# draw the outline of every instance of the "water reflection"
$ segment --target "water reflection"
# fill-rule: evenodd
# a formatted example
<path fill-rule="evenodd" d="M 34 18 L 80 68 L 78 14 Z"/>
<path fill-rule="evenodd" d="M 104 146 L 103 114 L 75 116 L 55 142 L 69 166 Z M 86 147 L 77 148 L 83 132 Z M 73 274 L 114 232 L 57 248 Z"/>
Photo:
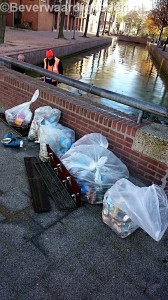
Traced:
<path fill-rule="evenodd" d="M 145 46 L 118 42 L 116 44 L 112 43 L 111 46 L 90 51 L 63 59 L 64 71 L 64 75 L 68 76 L 74 79 L 82 81 L 89 84 L 93 84 L 99 87 L 118 93 L 138 99 L 158 104 L 162 106 L 168 107 L 168 76 L 159 72 L 153 63 Z M 127 113 L 131 113 L 135 110 L 126 106 L 104 98 L 97 99 L 97 96 L 95 101 L 96 101 L 107 106 L 116 108 Z M 85 92 L 77 90 L 61 83 L 61 87 L 79 94 L 85 94 Z M 94 96 L 90 94 L 90 98 L 94 101 Z"/>

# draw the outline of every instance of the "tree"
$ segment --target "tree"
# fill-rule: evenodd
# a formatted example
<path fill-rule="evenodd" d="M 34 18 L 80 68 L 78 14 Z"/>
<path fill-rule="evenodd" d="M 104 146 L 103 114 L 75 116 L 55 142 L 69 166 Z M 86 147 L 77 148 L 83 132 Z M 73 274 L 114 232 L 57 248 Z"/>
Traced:
<path fill-rule="evenodd" d="M 0 44 L 4 43 L 5 32 L 6 20 L 6 14 L 1 8 L 0 13 Z M 4 0 L 0 0 L 0 7 L 2 7 L 2 3 L 6 3 L 5 2 Z"/>
<path fill-rule="evenodd" d="M 166 47 L 166 46 L 168 43 L 168 35 L 167 38 L 163 47 L 163 51 L 165 51 Z"/>
<path fill-rule="evenodd" d="M 96 36 L 99 37 L 100 23 L 101 25 L 102 14 L 104 6 L 104 0 L 102 0 L 101 7 L 101 11 L 100 12 L 98 24 Z"/>
<path fill-rule="evenodd" d="M 162 36 L 163 30 L 164 28 L 168 26 L 168 0 L 157 0 L 155 8 L 151 11 L 151 17 L 156 25 L 159 29 L 160 30 L 159 41 L 160 42 Z"/>
<path fill-rule="evenodd" d="M 128 14 L 123 17 L 125 18 L 123 18 L 126 25 L 129 33 L 134 30 L 137 36 L 140 31 L 142 27 L 143 20 L 139 13 L 136 11 L 133 10 L 128 13 Z"/>
<path fill-rule="evenodd" d="M 76 19 L 79 14 L 80 6 L 79 8 L 79 3 L 75 3 L 77 4 L 73 6 L 73 16 L 74 20 L 73 25 L 73 38 L 71 39 L 75 39 L 76 24 Z"/>
<path fill-rule="evenodd" d="M 125 16 L 125 12 L 127 4 L 127 0 L 108 0 L 108 11 L 110 14 L 109 27 L 108 29 L 109 35 L 113 28 L 114 29 L 120 26 L 120 23 L 123 19 L 124 14 Z"/>
<path fill-rule="evenodd" d="M 102 35 L 104 35 L 106 28 L 107 20 L 107 16 L 109 12 L 110 14 L 110 18 L 109 23 L 108 34 L 110 31 L 110 24 L 112 12 L 113 11 L 112 8 L 114 7 L 114 3 L 117 3 L 118 0 L 107 0 L 107 6 L 105 10 L 105 17 L 104 26 L 103 30 Z"/>
<path fill-rule="evenodd" d="M 107 7 L 105 9 L 105 16 L 103 29 L 102 36 L 104 33 L 106 28 L 107 18 L 107 14 L 110 13 L 110 17 L 109 24 L 108 33 L 110 33 L 110 31 L 111 23 L 115 21 L 117 17 L 117 7 L 121 6 L 120 4 L 124 1 L 122 0 L 107 0 Z M 96 36 L 99 36 L 100 26 L 102 19 L 102 15 L 104 8 L 104 0 L 102 0 L 100 16 L 99 17 L 98 27 Z"/>
<path fill-rule="evenodd" d="M 61 38 L 65 38 L 64 35 L 64 26 L 65 14 L 66 8 L 65 10 L 66 6 L 66 0 L 62 0 L 61 3 L 61 8 L 60 21 L 59 26 L 58 39 Z"/>
<path fill-rule="evenodd" d="M 87 12 L 87 16 L 86 21 L 85 29 L 83 37 L 87 37 L 87 33 L 89 21 L 90 15 L 90 9 L 93 2 L 93 0 L 89 0 L 88 8 Z"/>
<path fill-rule="evenodd" d="M 151 16 L 151 14 L 147 14 L 149 15 L 147 16 L 145 24 L 148 34 L 150 34 L 150 36 L 154 37 L 159 35 L 159 33 L 158 26 L 156 25 L 154 20 Z"/>

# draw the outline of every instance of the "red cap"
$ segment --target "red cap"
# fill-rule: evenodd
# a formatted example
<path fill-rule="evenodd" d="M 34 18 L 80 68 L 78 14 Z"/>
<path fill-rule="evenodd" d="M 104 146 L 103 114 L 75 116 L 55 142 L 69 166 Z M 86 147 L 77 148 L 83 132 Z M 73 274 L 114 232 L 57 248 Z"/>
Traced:
<path fill-rule="evenodd" d="M 46 53 L 46 58 L 49 58 L 54 56 L 54 54 L 52 50 L 47 50 Z"/>

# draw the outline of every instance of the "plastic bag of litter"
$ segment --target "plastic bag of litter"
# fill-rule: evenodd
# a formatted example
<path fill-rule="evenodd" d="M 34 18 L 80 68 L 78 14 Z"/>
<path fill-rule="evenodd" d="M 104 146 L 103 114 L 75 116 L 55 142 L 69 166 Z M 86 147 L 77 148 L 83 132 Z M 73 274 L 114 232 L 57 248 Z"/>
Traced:
<path fill-rule="evenodd" d="M 93 145 L 82 145 L 73 147 L 61 157 L 62 162 L 69 171 L 76 179 L 81 186 L 82 192 L 85 196 L 89 203 L 93 204 L 102 203 L 103 201 L 104 193 L 119 179 L 124 177 L 127 178 L 129 177 L 129 173 L 127 168 L 122 161 L 111 152 L 107 149 L 98 145 L 91 144 Z"/>
<path fill-rule="evenodd" d="M 50 144 L 49 145 L 55 154 L 59 157 L 60 157 L 66 152 L 69 150 L 75 140 L 75 132 L 71 129 L 60 124 L 56 124 L 55 126 L 49 125 L 42 125 L 41 123 L 40 128 L 40 138 L 39 140 L 41 144 L 41 139 L 45 138 L 45 140 L 46 144 Z"/>
<path fill-rule="evenodd" d="M 36 101 L 39 96 L 39 90 L 37 89 L 33 95 L 30 101 L 26 102 L 9 109 L 5 111 L 5 116 L 7 121 L 9 125 L 17 127 L 28 127 L 29 123 L 30 124 L 33 114 L 30 109 L 30 105 L 34 102 Z"/>
<path fill-rule="evenodd" d="M 61 111 L 55 108 L 53 109 L 52 107 L 48 106 L 44 106 L 36 109 L 34 113 L 34 117 L 31 124 L 28 136 L 29 141 L 30 140 L 38 140 L 38 131 L 40 124 L 45 125 L 56 125 L 59 121 L 61 113 Z"/>
<path fill-rule="evenodd" d="M 168 200 L 164 190 L 160 187 L 154 184 L 148 187 L 140 187 L 136 186 L 128 180 L 123 178 L 117 181 L 106 193 L 104 197 L 103 204 L 104 208 L 110 211 L 114 207 L 119 209 L 129 216 L 131 220 L 149 234 L 154 240 L 159 241 L 162 237 L 164 233 L 168 226 Z"/>
<path fill-rule="evenodd" d="M 82 145 L 99 145 L 107 149 L 108 147 L 108 142 L 106 138 L 102 134 L 98 133 L 89 133 L 91 134 L 87 134 L 82 137 L 73 144 L 72 147 L 74 147 Z"/>

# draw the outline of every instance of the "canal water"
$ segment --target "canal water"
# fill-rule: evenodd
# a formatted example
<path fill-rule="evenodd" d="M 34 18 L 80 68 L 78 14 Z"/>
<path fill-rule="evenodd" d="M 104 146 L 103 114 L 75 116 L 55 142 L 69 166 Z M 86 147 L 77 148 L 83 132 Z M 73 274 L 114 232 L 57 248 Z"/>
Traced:
<path fill-rule="evenodd" d="M 158 66 L 154 65 L 151 59 L 146 46 L 138 44 L 134 44 L 112 40 L 111 45 L 103 48 L 98 48 L 85 52 L 62 58 L 64 70 L 64 75 L 74 79 L 106 89 L 111 91 L 138 99 L 157 104 L 164 107 L 168 107 L 168 74 L 161 73 Z M 100 98 L 91 94 L 87 94 L 87 99 L 96 103 L 104 106 L 107 108 L 114 108 L 129 114 L 138 114 L 137 110 L 104 98 Z M 86 94 L 85 92 L 66 85 L 62 83 L 58 86 L 79 95 L 79 97 Z M 29 75 L 36 77 L 40 75 L 30 73 Z"/>
<path fill-rule="evenodd" d="M 106 47 L 92 50 L 62 59 L 64 68 L 64 75 L 77 80 L 90 84 L 121 94 L 157 104 L 161 106 L 168 107 L 168 74 L 160 73 L 159 66 L 157 67 L 154 65 L 150 57 L 146 46 L 121 42 L 112 43 L 112 44 Z M 105 106 L 115 108 L 126 113 L 137 113 L 135 109 L 129 107 L 104 98 L 99 98 L 89 94 L 87 95 L 92 100 Z M 60 83 L 60 87 L 79 95 L 86 94 L 85 92 Z"/>

